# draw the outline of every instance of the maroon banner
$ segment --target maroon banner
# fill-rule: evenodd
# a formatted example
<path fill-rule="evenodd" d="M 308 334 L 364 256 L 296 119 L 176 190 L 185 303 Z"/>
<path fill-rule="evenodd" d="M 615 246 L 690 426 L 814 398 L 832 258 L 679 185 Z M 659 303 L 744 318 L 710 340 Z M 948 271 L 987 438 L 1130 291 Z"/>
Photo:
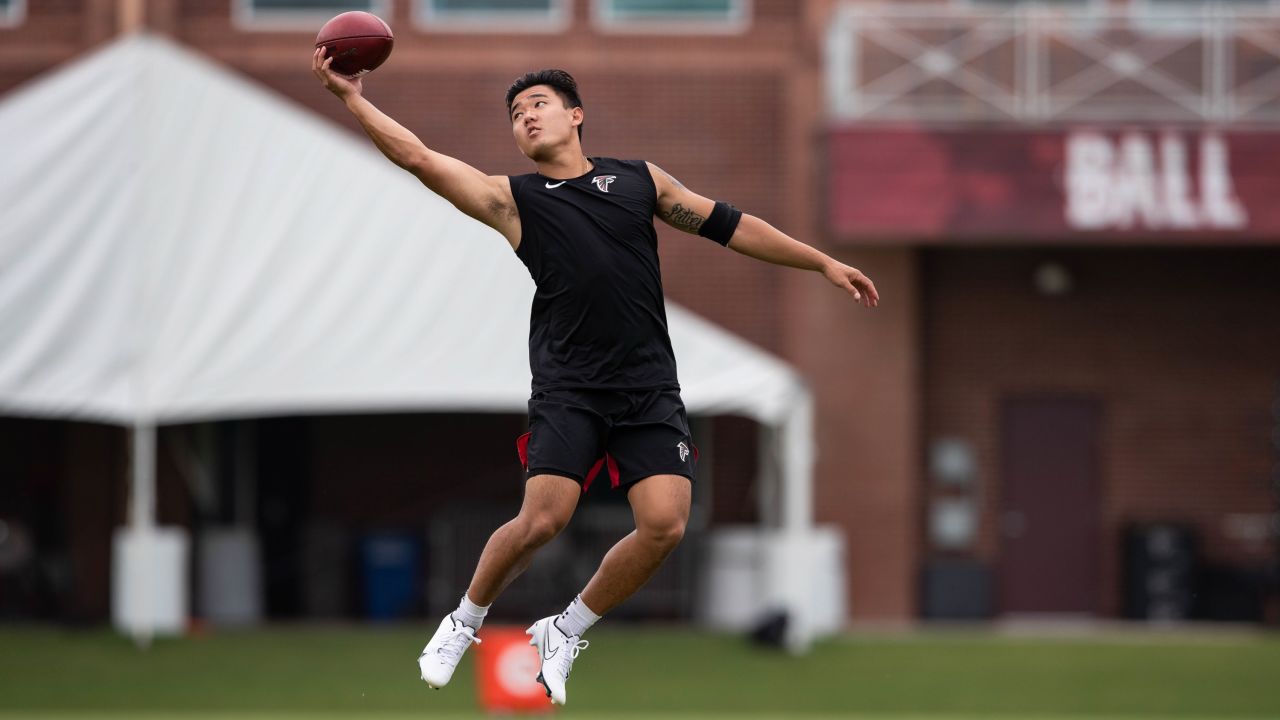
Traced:
<path fill-rule="evenodd" d="M 1280 244 L 1280 132 L 1228 132 L 1209 129 L 1141 128 L 1077 128 L 1065 130 L 833 130 L 829 138 L 828 222 L 839 238 L 852 241 L 927 241 L 950 240 L 1018 242 L 1227 242 Z"/>

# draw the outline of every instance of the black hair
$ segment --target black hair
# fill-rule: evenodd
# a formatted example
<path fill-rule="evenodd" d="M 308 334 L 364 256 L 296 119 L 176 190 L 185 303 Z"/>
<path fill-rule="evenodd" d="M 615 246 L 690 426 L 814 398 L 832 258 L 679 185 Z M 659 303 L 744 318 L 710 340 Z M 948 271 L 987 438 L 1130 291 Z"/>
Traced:
<path fill-rule="evenodd" d="M 578 91 L 577 83 L 569 73 L 560 69 L 545 69 L 540 71 L 529 72 L 518 78 L 508 89 L 506 95 L 506 103 L 509 118 L 511 113 L 513 101 L 517 95 L 533 86 L 544 85 L 551 87 L 561 99 L 566 108 L 583 107 Z M 583 127 L 581 123 L 577 129 L 580 141 L 582 136 Z"/>

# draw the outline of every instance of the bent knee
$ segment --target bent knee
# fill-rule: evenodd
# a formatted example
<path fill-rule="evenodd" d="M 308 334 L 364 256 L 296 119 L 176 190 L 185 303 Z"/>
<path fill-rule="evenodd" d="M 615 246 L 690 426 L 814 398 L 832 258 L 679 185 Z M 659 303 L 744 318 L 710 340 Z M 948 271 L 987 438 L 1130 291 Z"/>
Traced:
<path fill-rule="evenodd" d="M 537 547 L 544 545 L 552 540 L 563 530 L 567 523 L 567 518 L 561 518 L 548 513 L 534 515 L 520 516 L 517 520 L 522 531 L 522 536 L 526 545 Z"/>
<path fill-rule="evenodd" d="M 640 535 L 646 540 L 669 550 L 674 548 L 682 540 L 688 520 L 682 517 L 672 516 L 668 517 L 658 518 L 642 523 L 637 529 Z"/>

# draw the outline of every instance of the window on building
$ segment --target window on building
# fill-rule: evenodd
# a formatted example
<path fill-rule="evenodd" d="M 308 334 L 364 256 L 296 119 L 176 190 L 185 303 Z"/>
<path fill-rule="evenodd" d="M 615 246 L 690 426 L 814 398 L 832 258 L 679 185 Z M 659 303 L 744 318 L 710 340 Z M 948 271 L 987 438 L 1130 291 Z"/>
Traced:
<path fill-rule="evenodd" d="M 1205 21 L 1216 16 L 1229 17 L 1237 13 L 1246 14 L 1260 12 L 1280 11 L 1280 3 L 1275 0 L 1211 0 L 1207 2 L 1200 0 L 1130 0 L 1129 5 L 1132 21 L 1136 27 L 1153 34 L 1176 36 L 1195 36 L 1209 32 Z"/>
<path fill-rule="evenodd" d="M 1003 9 L 1025 8 L 1035 6 L 1065 9 L 1081 9 L 1105 11 L 1107 7 L 1107 0 L 952 0 L 952 5 L 965 6 L 974 8 Z"/>
<path fill-rule="evenodd" d="M 751 11 L 750 0 L 595 0 L 595 15 L 597 23 L 610 30 L 713 32 L 736 32 L 745 29 L 749 23 Z"/>
<path fill-rule="evenodd" d="M 250 0 L 255 10 L 260 12 L 265 11 L 322 11 L 339 12 L 351 10 L 361 10 L 370 11 L 375 3 L 369 0 Z"/>
<path fill-rule="evenodd" d="M 1205 2 L 1201 0 L 1130 0 L 1129 5 L 1130 9 L 1135 12 L 1157 12 L 1186 13 L 1190 11 L 1198 13 L 1205 12 L 1211 13 L 1215 12 L 1239 10 L 1250 11 L 1275 7 L 1280 7 L 1280 3 L 1275 0 L 1221 0 Z"/>
<path fill-rule="evenodd" d="M 0 27 L 10 27 L 15 26 L 21 23 L 25 17 L 25 8 L 26 4 L 25 0 L 0 0 Z"/>
<path fill-rule="evenodd" d="M 317 29 L 328 19 L 343 12 L 359 10 L 372 13 L 389 20 L 392 0 L 236 0 L 235 17 L 239 24 L 256 29 Z"/>
<path fill-rule="evenodd" d="M 1121 3 L 1110 0 L 951 0 L 952 5 L 976 7 L 1001 7 L 1005 8 L 1039 6 L 1063 8 L 1081 8 L 1106 13 L 1110 10 L 1126 11 L 1135 15 L 1150 14 L 1153 9 L 1157 12 L 1166 11 L 1185 13 L 1189 9 L 1197 11 L 1231 10 L 1254 11 L 1260 9 L 1280 9 L 1280 0 L 1125 0 Z"/>
<path fill-rule="evenodd" d="M 549 32 L 563 29 L 568 26 L 571 13 L 571 0 L 418 0 L 416 7 L 416 16 L 425 27 L 435 30 L 448 30 L 494 32 Z"/>

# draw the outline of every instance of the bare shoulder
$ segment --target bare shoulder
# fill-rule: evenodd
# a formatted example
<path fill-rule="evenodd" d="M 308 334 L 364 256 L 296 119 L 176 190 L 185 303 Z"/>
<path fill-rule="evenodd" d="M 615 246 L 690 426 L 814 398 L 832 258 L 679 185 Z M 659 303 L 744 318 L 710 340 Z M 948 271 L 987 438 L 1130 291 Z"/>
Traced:
<path fill-rule="evenodd" d="M 659 197 L 674 189 L 683 189 L 684 187 L 676 178 L 652 162 L 646 161 L 648 167 L 658 191 Z"/>

